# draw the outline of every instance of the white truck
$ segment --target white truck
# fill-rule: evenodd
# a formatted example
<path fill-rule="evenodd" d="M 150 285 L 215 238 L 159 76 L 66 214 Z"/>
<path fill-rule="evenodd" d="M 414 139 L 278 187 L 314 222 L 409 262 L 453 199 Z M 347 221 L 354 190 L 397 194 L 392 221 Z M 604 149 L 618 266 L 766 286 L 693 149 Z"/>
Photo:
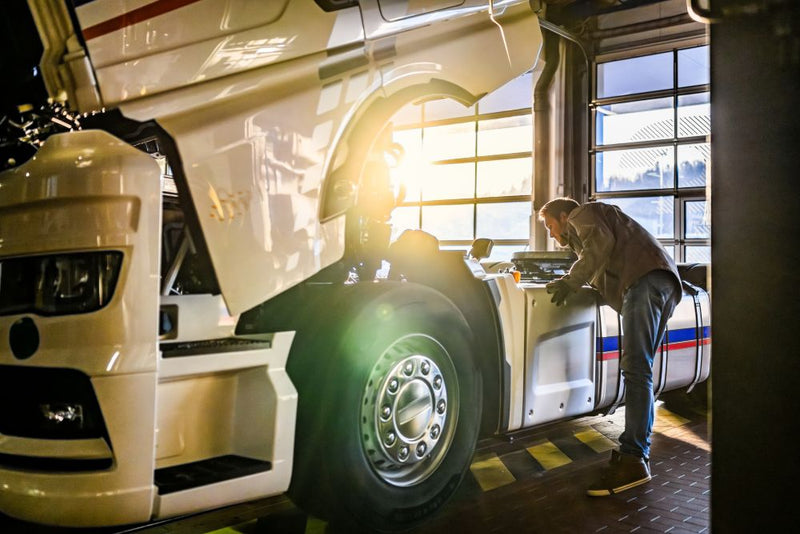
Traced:
<path fill-rule="evenodd" d="M 393 189 L 371 174 L 383 164 L 393 114 L 408 102 L 446 97 L 468 105 L 535 66 L 542 43 L 539 19 L 527 0 L 454 0 L 435 2 L 380 0 L 109 0 L 75 1 L 28 0 L 43 52 L 39 67 L 52 103 L 18 108 L 3 118 L 0 172 L 0 513 L 31 522 L 78 527 L 141 523 L 287 492 L 302 509 L 325 519 L 390 531 L 414 526 L 441 507 L 467 472 L 478 437 L 506 433 L 556 420 L 616 408 L 624 392 L 618 366 L 620 332 L 618 316 L 586 288 L 558 309 L 545 293 L 541 272 L 557 272 L 569 261 L 555 253 L 520 253 L 514 262 L 524 278 L 517 283 L 512 273 L 486 273 L 478 261 L 483 255 L 440 251 L 434 237 L 413 231 L 388 244 Z M 690 387 L 709 376 L 709 296 L 688 284 L 654 368 L 657 392 Z M 389 276 L 375 277 L 383 260 L 390 264 Z"/>

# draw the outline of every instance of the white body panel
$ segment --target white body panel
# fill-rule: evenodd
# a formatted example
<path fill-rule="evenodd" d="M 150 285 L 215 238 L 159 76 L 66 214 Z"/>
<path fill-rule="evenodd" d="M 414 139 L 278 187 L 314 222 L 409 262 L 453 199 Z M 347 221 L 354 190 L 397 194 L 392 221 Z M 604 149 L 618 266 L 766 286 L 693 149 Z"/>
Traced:
<path fill-rule="evenodd" d="M 3 175 L 0 199 L 0 252 L 4 256 L 97 250 L 121 250 L 125 255 L 117 286 L 135 282 L 137 291 L 117 291 L 109 304 L 96 312 L 68 316 L 34 317 L 41 339 L 37 352 L 22 362 L 14 358 L 6 345 L 0 353 L 0 364 L 68 368 L 80 370 L 90 377 L 104 417 L 113 454 L 113 469 L 100 473 L 33 473 L 3 469 L 0 490 L 0 510 L 7 514 L 48 523 L 94 525 L 147 520 L 151 514 L 154 491 L 152 480 L 155 418 L 155 402 L 157 342 L 153 328 L 158 312 L 159 258 L 158 242 L 150 236 L 159 234 L 160 214 L 160 169 L 150 157 L 101 131 L 85 131 L 50 137 L 34 159 Z M 0 437 L 0 448 L 14 448 L 18 456 L 42 456 L 47 452 L 50 458 L 67 459 L 103 455 L 96 439 L 82 447 L 65 441 L 63 448 L 51 443 L 46 449 L 36 440 Z M 20 317 L 12 315 L 0 318 L 3 332 Z M 42 508 L 39 495 L 49 495 L 48 505 Z M 84 513 L 87 506 L 95 511 L 91 514 Z"/>
<path fill-rule="evenodd" d="M 528 329 L 526 341 L 525 402 L 524 407 L 523 426 L 528 427 L 590 412 L 594 407 L 594 353 L 596 329 L 596 299 L 592 290 L 582 289 L 571 296 L 569 306 L 557 306 L 551 302 L 552 295 L 547 294 L 543 284 L 525 286 L 528 311 Z"/>
<path fill-rule="evenodd" d="M 39 317 L 37 322 L 42 332 L 40 350 L 24 364 L 80 369 L 92 377 L 113 374 L 156 372 L 156 341 L 152 332 L 158 309 L 159 257 L 158 243 L 150 236 L 159 234 L 160 216 L 159 167 L 150 157 L 106 133 L 97 130 L 51 136 L 36 156 L 27 163 L 5 173 L 0 190 L 0 253 L 4 257 L 71 251 L 118 250 L 124 253 L 123 267 L 117 285 L 122 288 L 129 279 L 140 285 L 135 292 L 117 291 L 109 305 L 95 312 L 64 317 Z M 0 357 L 0 363 L 16 363 L 5 350 Z M 1 319 L 11 325 L 18 317 L 9 316 Z"/>
<path fill-rule="evenodd" d="M 618 313 L 606 305 L 599 305 L 596 293 L 587 286 L 571 296 L 567 305 L 559 307 L 554 305 L 543 284 L 515 283 L 510 275 L 488 275 L 496 286 L 500 297 L 497 306 L 504 351 L 504 360 L 510 367 L 509 383 L 503 385 L 509 399 L 503 410 L 508 416 L 508 426 L 502 431 L 512 431 L 604 409 L 612 410 L 624 401 L 624 381 L 620 372 L 621 336 Z M 702 291 L 696 296 L 685 293 L 668 324 L 667 334 L 654 362 L 654 383 L 657 393 L 687 387 L 707 379 L 710 373 L 710 319 L 708 294 Z"/>
<path fill-rule="evenodd" d="M 511 275 L 501 275 L 494 278 L 500 294 L 500 301 L 498 305 L 498 313 L 501 318 L 501 324 L 503 340 L 504 358 L 510 369 L 510 385 L 509 405 L 506 409 L 508 413 L 508 431 L 520 429 L 523 425 L 525 365 L 525 344 L 528 316 L 528 309 L 524 291 L 521 291 Z"/>
<path fill-rule="evenodd" d="M 572 297 L 568 306 L 559 307 L 553 304 L 543 284 L 515 283 L 511 275 L 502 275 L 496 279 L 501 298 L 498 307 L 505 351 L 505 360 L 510 364 L 509 404 L 506 408 L 508 415 L 508 432 L 592 411 L 595 406 L 595 374 L 596 298 L 591 290 L 584 289 Z"/>
<path fill-rule="evenodd" d="M 405 18 L 412 17 L 465 4 L 464 0 L 438 0 L 418 1 L 411 3 L 405 0 L 376 0 L 380 9 L 381 17 L 387 21 L 391 21 L 395 22 Z"/>
<path fill-rule="evenodd" d="M 251 3 L 225 3 L 204 0 L 95 37 L 92 29 L 86 43 L 94 64 L 105 105 L 118 105 L 127 116 L 140 120 L 155 119 L 173 136 L 180 150 L 184 169 L 223 295 L 231 314 L 237 314 L 294 285 L 341 258 L 344 250 L 344 217 L 320 221 L 321 188 L 331 169 L 333 155 L 346 140 L 343 136 L 370 103 L 397 91 L 441 78 L 477 98 L 534 66 L 542 42 L 538 22 L 526 2 L 497 2 L 492 10 L 487 2 L 469 1 L 460 6 L 386 22 L 375 0 L 362 2 L 363 18 L 370 32 L 365 36 L 358 7 L 325 13 L 310 0 L 268 3 L 251 14 Z M 77 10 L 85 32 L 119 12 L 93 1 Z M 220 20 L 220 5 L 226 5 L 224 24 L 214 32 L 204 21 L 191 36 L 173 32 L 175 17 Z M 126 12 L 142 7 L 135 3 L 125 6 Z"/>
<path fill-rule="evenodd" d="M 658 392 L 664 389 L 674 389 L 688 386 L 694 382 L 697 353 L 696 335 L 695 331 L 697 323 L 694 301 L 690 296 L 685 296 L 677 306 L 669 323 L 662 347 L 654 361 L 654 389 Z"/>
<path fill-rule="evenodd" d="M 284 369 L 293 337 L 293 333 L 279 333 L 272 336 L 270 349 L 160 359 L 159 367 L 156 469 L 229 454 L 233 454 L 269 461 L 272 468 L 268 471 L 162 495 L 156 495 L 154 517 L 168 517 L 209 507 L 226 505 L 284 492 L 289 486 L 292 469 L 297 393 Z"/>
<path fill-rule="evenodd" d="M 653 367 L 653 380 L 655 393 L 689 387 L 707 379 L 710 374 L 710 318 L 709 297 L 707 293 L 701 292 L 695 296 L 684 292 L 681 302 L 677 306 L 667 326 L 667 330 L 660 349 L 655 355 Z M 624 389 L 624 381 L 621 376 L 620 361 L 622 343 L 619 317 L 615 311 L 607 306 L 601 306 L 598 310 L 600 325 L 597 343 L 597 366 L 598 370 L 597 393 L 597 408 L 607 408 L 616 406 L 623 401 Z"/>
<path fill-rule="evenodd" d="M 597 369 L 597 391 L 596 395 L 598 406 L 610 406 L 622 402 L 624 393 L 623 384 L 620 375 L 619 361 L 621 346 L 621 328 L 619 315 L 610 306 L 601 306 L 598 310 L 599 329 L 598 334 L 599 339 L 596 349 Z"/>
<path fill-rule="evenodd" d="M 229 337 L 234 335 L 236 324 L 238 317 L 229 315 L 221 295 L 198 294 L 162 296 L 161 301 L 162 308 L 175 307 L 178 311 L 179 322 L 167 336 L 162 338 L 171 342 L 180 342 Z M 163 375 L 163 365 L 161 371 Z"/>
<path fill-rule="evenodd" d="M 147 521 L 151 516 L 155 491 L 152 480 L 153 467 L 155 372 L 129 375 L 113 376 L 92 379 L 92 383 L 103 412 L 114 451 L 114 463 L 112 469 L 99 472 L 65 473 L 61 472 L 37 472 L 1 469 L 3 483 L 0 487 L 0 510 L 10 516 L 52 525 L 96 526 Z M 77 453 L 68 446 L 49 458 L 75 458 Z M 96 445 L 91 445 L 83 451 L 96 450 Z M 141 400 L 131 408 L 133 398 Z"/>
<path fill-rule="evenodd" d="M 668 390 L 691 386 L 708 378 L 710 373 L 710 311 L 709 294 L 702 292 L 695 296 L 685 293 L 682 301 L 677 307 L 669 323 L 664 343 L 664 349 L 668 355 L 667 372 L 656 375 L 656 384 L 661 384 L 661 389 Z"/>
<path fill-rule="evenodd" d="M 178 89 L 183 90 L 194 85 L 272 64 L 288 61 L 362 40 L 363 32 L 357 7 L 334 13 L 325 13 L 310 0 L 271 0 L 267 2 L 192 0 L 181 2 L 152 2 L 111 0 L 91 2 L 76 9 L 106 107 Z"/>

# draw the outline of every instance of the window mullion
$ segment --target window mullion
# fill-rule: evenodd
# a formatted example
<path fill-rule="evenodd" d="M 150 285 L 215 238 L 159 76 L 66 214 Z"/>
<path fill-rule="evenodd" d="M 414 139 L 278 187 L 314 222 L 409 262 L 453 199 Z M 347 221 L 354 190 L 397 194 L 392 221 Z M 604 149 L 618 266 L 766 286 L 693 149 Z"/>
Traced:
<path fill-rule="evenodd" d="M 475 104 L 474 125 L 474 133 L 475 131 L 473 152 L 475 159 L 473 163 L 473 226 L 472 230 L 473 239 L 477 239 L 477 165 L 478 147 L 479 141 L 478 137 L 479 133 L 479 104 Z"/>

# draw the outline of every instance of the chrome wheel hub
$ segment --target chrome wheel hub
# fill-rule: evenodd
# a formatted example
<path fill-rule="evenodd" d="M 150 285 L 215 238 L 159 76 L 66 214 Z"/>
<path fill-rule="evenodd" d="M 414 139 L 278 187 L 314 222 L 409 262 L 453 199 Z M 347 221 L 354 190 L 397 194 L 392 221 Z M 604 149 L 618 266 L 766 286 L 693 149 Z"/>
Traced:
<path fill-rule="evenodd" d="M 362 429 L 362 444 L 373 468 L 383 480 L 397 486 L 408 486 L 420 482 L 434 472 L 445 456 L 454 432 L 457 416 L 457 406 L 450 406 L 458 396 L 454 367 L 445 349 L 432 338 L 416 334 L 397 341 L 379 360 L 372 369 L 362 401 L 361 425 Z"/>

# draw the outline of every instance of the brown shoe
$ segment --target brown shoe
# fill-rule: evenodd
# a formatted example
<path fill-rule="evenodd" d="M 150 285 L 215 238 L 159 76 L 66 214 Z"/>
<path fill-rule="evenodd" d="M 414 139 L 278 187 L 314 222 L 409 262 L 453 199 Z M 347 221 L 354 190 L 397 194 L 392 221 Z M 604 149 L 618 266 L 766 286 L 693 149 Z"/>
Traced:
<path fill-rule="evenodd" d="M 642 458 L 613 450 L 610 462 L 601 475 L 600 479 L 587 489 L 587 496 L 606 496 L 619 493 L 632 488 L 646 483 L 651 480 L 648 463 Z"/>

